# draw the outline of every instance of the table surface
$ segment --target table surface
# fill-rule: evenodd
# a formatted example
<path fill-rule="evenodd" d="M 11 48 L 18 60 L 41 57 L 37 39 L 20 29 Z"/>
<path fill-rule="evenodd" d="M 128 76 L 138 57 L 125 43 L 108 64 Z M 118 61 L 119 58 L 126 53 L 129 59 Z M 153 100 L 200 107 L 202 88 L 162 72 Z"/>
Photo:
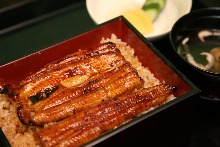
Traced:
<path fill-rule="evenodd" d="M 3 29 L 0 32 L 0 65 L 2 65 L 47 47 L 75 36 L 86 31 L 95 26 L 86 9 L 85 1 L 81 1 L 79 2 L 64 8 L 51 12 L 16 25 L 10 32 L 6 30 L 5 34 Z M 191 126 L 191 132 L 186 139 L 182 138 L 183 141 L 177 143 L 178 146 L 193 147 L 209 146 L 214 147 L 220 147 L 220 102 L 206 100 L 202 99 L 198 95 L 193 97 L 194 100 L 190 110 L 193 110 L 192 117 L 186 117 L 184 112 L 179 112 L 179 118 L 176 114 L 172 121 L 181 122 Z M 172 129 L 172 126 L 168 126 L 168 130 L 164 129 L 161 129 L 158 138 L 152 140 L 152 142 L 146 143 L 143 133 L 148 133 L 147 130 L 143 130 L 145 123 L 144 121 L 130 129 L 116 135 L 113 139 L 109 139 L 99 146 L 127 145 L 125 144 L 136 145 L 147 145 L 156 146 L 155 142 L 162 140 L 167 133 L 167 138 L 171 138 L 170 140 L 175 142 L 175 138 L 181 137 L 181 130 L 170 131 L 177 134 L 170 134 L 169 129 Z M 178 67 L 172 57 L 172 47 L 169 40 L 169 36 L 166 36 L 160 40 L 153 42 L 154 46 L 160 50 L 174 65 Z M 193 3 L 192 11 L 199 8 L 212 6 L 213 4 L 207 4 L 207 1 L 199 0 L 194 0 Z M 164 146 L 177 146 L 168 141 Z M 179 70 L 188 76 L 186 71 L 180 67 Z M 189 79 L 194 79 L 189 74 Z M 189 114 L 190 112 L 185 113 Z M 126 142 L 126 144 L 122 143 Z"/>

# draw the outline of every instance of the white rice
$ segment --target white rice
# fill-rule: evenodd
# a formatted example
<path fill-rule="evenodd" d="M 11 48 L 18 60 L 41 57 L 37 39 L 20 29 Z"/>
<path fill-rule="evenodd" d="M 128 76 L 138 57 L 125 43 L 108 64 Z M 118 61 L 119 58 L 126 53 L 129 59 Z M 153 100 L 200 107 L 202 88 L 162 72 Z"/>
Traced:
<path fill-rule="evenodd" d="M 33 131 L 34 131 L 38 128 L 36 127 L 26 126 L 21 123 L 18 117 L 16 112 L 16 108 L 11 102 L 7 96 L 7 95 L 0 94 L 0 127 L 8 139 L 12 147 L 35 147 L 36 145 L 33 135 Z"/>

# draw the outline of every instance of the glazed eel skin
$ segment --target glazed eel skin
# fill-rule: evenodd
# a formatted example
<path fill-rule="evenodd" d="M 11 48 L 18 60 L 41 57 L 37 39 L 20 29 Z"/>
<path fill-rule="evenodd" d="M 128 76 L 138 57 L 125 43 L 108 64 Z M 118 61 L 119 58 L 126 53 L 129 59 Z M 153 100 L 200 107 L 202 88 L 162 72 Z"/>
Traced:
<path fill-rule="evenodd" d="M 56 146 L 80 146 L 109 131 L 129 120 L 135 117 L 141 113 L 155 107 L 160 105 L 165 102 L 168 96 L 172 94 L 173 88 L 172 86 L 165 84 L 161 84 L 156 86 L 141 90 L 111 99 L 104 101 L 101 103 L 90 108 L 75 114 L 57 123 L 47 127 L 37 132 L 35 136 L 40 142 L 43 146 L 47 147 Z"/>

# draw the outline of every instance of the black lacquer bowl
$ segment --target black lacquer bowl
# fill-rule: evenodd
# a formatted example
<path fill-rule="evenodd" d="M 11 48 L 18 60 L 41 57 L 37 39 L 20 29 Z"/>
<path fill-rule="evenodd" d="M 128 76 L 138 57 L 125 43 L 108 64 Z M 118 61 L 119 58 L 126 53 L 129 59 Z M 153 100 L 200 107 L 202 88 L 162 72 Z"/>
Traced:
<path fill-rule="evenodd" d="M 194 65 L 188 62 L 189 59 L 185 56 L 188 53 L 192 54 L 196 62 L 199 62 L 206 66 L 208 62 L 205 55 L 200 55 L 201 52 L 208 52 L 212 49 L 218 47 L 220 53 L 220 8 L 214 7 L 209 7 L 211 8 L 206 8 L 195 10 L 179 19 L 174 25 L 170 33 L 170 40 L 174 50 L 176 60 L 179 64 L 180 68 L 182 68 L 188 76 L 201 90 L 200 98 L 203 98 L 216 101 L 220 101 L 220 71 L 219 72 L 201 69 Z M 220 56 L 218 59 L 218 63 L 220 63 Z M 220 70 L 220 66 L 217 68 Z"/>

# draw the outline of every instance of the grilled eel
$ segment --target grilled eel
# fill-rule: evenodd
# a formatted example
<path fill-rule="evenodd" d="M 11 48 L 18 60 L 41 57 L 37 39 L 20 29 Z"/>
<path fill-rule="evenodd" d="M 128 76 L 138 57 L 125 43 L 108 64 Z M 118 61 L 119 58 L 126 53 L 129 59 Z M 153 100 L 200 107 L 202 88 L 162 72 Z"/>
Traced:
<path fill-rule="evenodd" d="M 109 73 L 106 73 L 106 78 L 99 79 L 97 82 L 93 81 L 93 84 L 80 87 L 73 89 L 68 89 L 67 96 L 66 98 L 70 100 L 65 101 L 65 95 L 59 95 L 54 99 L 61 98 L 58 100 L 62 101 L 57 106 L 57 101 L 50 101 L 40 109 L 36 109 L 35 111 L 30 111 L 26 109 L 20 109 L 18 112 L 19 115 L 26 124 L 36 125 L 40 125 L 61 120 L 74 114 L 75 113 L 93 105 L 97 105 L 103 101 L 132 91 L 143 86 L 143 80 L 139 76 L 137 72 L 127 63 L 120 68 L 114 71 L 110 71 Z M 84 92 L 80 90 L 86 90 Z M 93 88 L 90 90 L 88 89 Z"/>
<path fill-rule="evenodd" d="M 87 94 L 98 89 L 98 88 L 102 88 L 111 81 L 113 81 L 120 77 L 122 77 L 126 74 L 130 72 L 136 72 L 127 61 L 126 63 L 121 66 L 114 69 L 110 71 L 103 73 L 97 74 L 88 78 L 85 82 L 77 86 L 75 86 L 71 88 L 67 88 L 63 86 L 61 86 L 53 93 L 47 97 L 47 98 L 37 102 L 38 103 L 33 104 L 32 108 L 37 112 L 42 111 L 40 110 L 45 110 L 49 108 L 54 107 L 63 103 L 64 102 L 69 101 L 69 100 L 82 95 Z"/>
<path fill-rule="evenodd" d="M 81 50 L 77 52 L 57 60 L 44 66 L 43 68 L 17 83 L 13 84 L 8 84 L 4 85 L 1 91 L 5 92 L 20 105 L 32 105 L 31 101 L 28 101 L 31 96 L 39 95 L 42 93 L 50 93 L 57 89 L 56 85 L 62 80 L 69 77 L 79 74 L 83 74 L 86 73 L 91 75 L 102 71 L 109 70 L 113 68 L 119 64 L 124 61 L 122 55 L 120 55 L 120 51 L 115 47 L 115 44 L 111 43 L 106 43 L 94 49 L 88 48 L 90 49 Z"/>
<path fill-rule="evenodd" d="M 64 57 L 54 61 L 47 64 L 43 67 L 26 78 L 19 82 L 11 85 L 10 86 L 17 91 L 19 91 L 19 89 L 23 87 L 28 83 L 32 81 L 36 81 L 41 78 L 47 73 L 49 73 L 53 70 L 55 69 L 56 70 L 64 66 L 64 65 L 67 66 L 71 64 L 76 63 L 78 62 L 86 59 L 92 57 L 109 52 L 118 52 L 118 51 L 115 44 L 111 42 L 109 42 L 99 46 L 96 48 L 91 48 L 83 49 L 68 55 Z"/>
<path fill-rule="evenodd" d="M 101 103 L 90 108 L 75 114 L 57 123 L 42 129 L 35 134 L 35 137 L 39 140 L 42 145 L 46 147 L 55 146 L 80 146 L 103 134 L 104 133 L 109 131 L 120 125 L 125 122 L 135 117 L 143 112 L 160 105 L 165 102 L 168 96 L 171 95 L 174 88 L 172 86 L 165 84 L 161 84 L 156 86 L 144 89 L 131 93 L 104 101 Z"/>
<path fill-rule="evenodd" d="M 72 55 L 68 55 L 68 56 L 48 64 L 40 70 L 18 83 L 20 88 L 16 88 L 16 84 L 12 85 L 9 89 L 12 88 L 11 92 L 15 92 L 17 94 L 8 94 L 15 96 L 18 104 L 18 115 L 20 119 L 24 124 L 33 125 L 42 125 L 46 123 L 57 121 L 61 120 L 85 108 L 99 103 L 104 100 L 132 91 L 142 86 L 143 85 L 143 81 L 138 75 L 136 71 L 131 67 L 130 63 L 125 60 L 113 43 L 107 43 L 97 48 L 85 51 L 80 51 Z M 62 85 L 62 82 L 77 76 L 87 77 L 81 86 L 75 87 L 66 87 Z M 40 100 L 35 103 L 31 101 L 31 97 L 36 97 Z M 41 100 L 42 96 L 44 100 Z"/>

